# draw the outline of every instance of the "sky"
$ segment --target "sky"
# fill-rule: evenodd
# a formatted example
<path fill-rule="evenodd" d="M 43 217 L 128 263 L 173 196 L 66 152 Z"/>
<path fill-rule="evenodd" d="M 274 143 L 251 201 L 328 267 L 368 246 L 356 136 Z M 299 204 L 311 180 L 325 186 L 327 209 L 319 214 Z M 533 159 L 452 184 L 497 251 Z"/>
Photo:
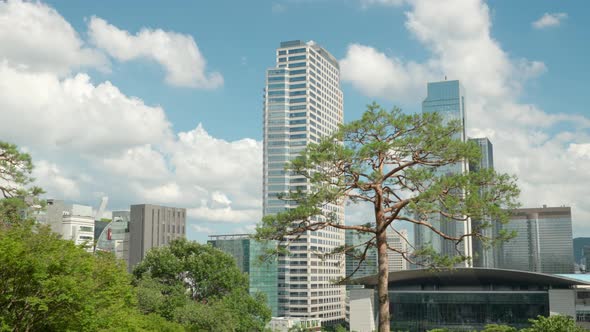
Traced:
<path fill-rule="evenodd" d="M 98 207 L 101 196 L 109 196 L 108 211 L 129 209 L 130 204 L 152 203 L 188 208 L 188 238 L 204 243 L 208 235 L 251 232 L 262 213 L 262 98 L 265 70 L 275 65 L 275 50 L 281 41 L 298 39 L 318 42 L 340 61 L 345 121 L 356 120 L 373 100 L 388 108 L 398 106 L 408 112 L 419 112 L 428 81 L 459 78 L 466 90 L 466 130 L 470 137 L 487 137 L 493 142 L 495 170 L 517 175 L 523 207 L 572 206 L 574 236 L 590 236 L 590 111 L 588 107 L 590 60 L 590 2 L 542 0 L 503 1 L 495 0 L 318 0 L 236 1 L 58 1 L 28 2 L 0 0 L 0 140 L 12 142 L 34 157 L 36 182 L 46 190 L 45 196 Z M 346 213 L 347 223 L 365 223 L 363 209 L 349 205 Z"/>

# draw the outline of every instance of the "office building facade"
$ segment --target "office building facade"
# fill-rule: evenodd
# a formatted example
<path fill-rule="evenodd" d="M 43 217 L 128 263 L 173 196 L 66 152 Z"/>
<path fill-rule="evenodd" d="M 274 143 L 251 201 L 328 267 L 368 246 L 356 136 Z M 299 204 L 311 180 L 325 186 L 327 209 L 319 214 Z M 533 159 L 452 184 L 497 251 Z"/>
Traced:
<path fill-rule="evenodd" d="M 387 236 L 387 241 L 389 246 L 401 252 L 408 252 L 409 248 L 408 237 L 408 233 L 406 229 L 400 229 L 397 233 L 389 229 Z M 388 266 L 389 272 L 394 272 L 406 270 L 410 268 L 409 262 L 399 253 L 389 249 L 388 254 Z"/>
<path fill-rule="evenodd" d="M 378 260 L 376 247 L 372 246 L 365 252 L 366 243 L 371 242 L 375 243 L 375 234 L 371 233 L 362 233 L 352 230 L 345 230 L 345 243 L 346 247 L 355 248 L 348 252 L 345 258 L 346 262 L 346 277 L 358 278 L 373 275 L 378 273 Z M 360 258 L 364 255 L 364 259 Z"/>
<path fill-rule="evenodd" d="M 375 275 L 378 273 L 378 256 L 376 247 L 372 246 L 365 252 L 365 248 L 368 242 L 375 244 L 374 233 L 362 233 L 352 230 L 345 230 L 345 242 L 346 246 L 356 248 L 346 255 L 346 277 L 352 276 L 353 279 L 358 278 Z M 402 252 L 408 252 L 408 232 L 404 229 L 400 229 L 397 233 L 388 229 L 387 240 L 388 246 Z M 389 272 L 403 271 L 409 269 L 409 262 L 399 253 L 393 250 L 388 250 L 388 268 Z M 353 285 L 348 285 L 346 289 L 354 288 Z M 361 262 L 361 255 L 365 256 Z"/>
<path fill-rule="evenodd" d="M 501 268 L 519 270 L 548 273 L 573 273 L 574 267 L 571 207 L 545 207 L 539 208 L 525 208 L 513 210 L 509 223 L 502 225 L 503 229 L 509 232 L 516 231 L 516 237 L 502 244 L 502 256 Z"/>
<path fill-rule="evenodd" d="M 310 190 L 310 185 L 305 178 L 285 172 L 285 163 L 299 155 L 306 145 L 334 132 L 343 121 L 343 97 L 340 85 L 339 63 L 328 51 L 313 42 L 297 41 L 282 42 L 276 52 L 276 66 L 267 70 L 264 94 L 263 163 L 263 215 L 273 214 L 293 207 L 278 198 L 279 194 L 294 190 Z M 345 292 L 344 287 L 333 284 L 333 280 L 341 278 L 345 275 L 345 266 L 341 262 L 344 258 L 335 256 L 322 259 L 322 254 L 344 244 L 344 231 L 329 227 L 315 232 L 309 231 L 296 240 L 288 241 L 290 254 L 279 257 L 279 316 L 319 318 L 325 324 L 343 321 Z M 340 205 L 330 205 L 325 208 L 335 214 L 339 223 L 344 223 L 344 207 Z"/>
<path fill-rule="evenodd" d="M 473 267 L 491 268 L 495 267 L 499 254 L 499 246 L 493 247 L 482 242 L 479 238 L 472 239 L 473 251 Z M 469 142 L 474 142 L 480 148 L 481 157 L 479 161 L 469 163 L 469 172 L 476 172 L 483 169 L 493 169 L 493 146 L 488 138 L 482 137 L 484 138 L 469 138 Z M 487 217 L 482 220 L 471 220 L 471 224 L 472 230 L 477 230 L 481 228 L 480 232 L 487 238 L 492 238 L 498 233 L 500 225 Z M 485 188 L 480 188 L 481 193 L 487 189 Z M 484 225 L 489 225 L 491 226 L 484 227 Z"/>
<path fill-rule="evenodd" d="M 278 316 L 278 270 L 277 259 L 267 260 L 261 261 L 260 257 L 264 255 L 269 246 L 276 246 L 276 243 L 272 241 L 265 243 L 259 242 L 252 239 L 246 234 L 237 234 L 233 235 L 213 235 L 209 236 L 208 244 L 232 256 L 236 261 L 237 265 L 241 271 L 248 274 L 249 280 L 249 292 L 253 295 L 258 292 L 265 293 L 267 304 L 271 309 L 273 316 Z"/>
<path fill-rule="evenodd" d="M 186 209 L 169 207 L 147 204 L 142 204 L 138 205 L 131 205 L 130 213 L 129 236 L 129 268 L 130 270 L 144 258 L 146 254 L 151 248 L 164 246 L 170 243 L 170 241 L 186 237 Z"/>
<path fill-rule="evenodd" d="M 456 134 L 455 138 L 466 142 L 465 127 L 465 96 L 463 87 L 458 80 L 451 81 L 431 82 L 427 84 L 427 96 L 422 104 L 422 113 L 430 113 L 437 112 L 443 119 L 443 123 L 447 123 L 451 121 L 458 121 L 462 124 L 462 128 L 460 132 Z M 414 232 L 416 248 L 421 248 L 431 246 L 437 253 L 448 256 L 453 256 L 457 255 L 457 249 L 453 241 L 444 240 L 434 232 L 424 227 L 417 225 Z M 471 221 L 461 222 L 447 219 L 437 214 L 430 216 L 429 221 L 434 227 L 451 236 L 459 236 L 471 232 Z M 468 165 L 466 160 L 452 165 L 437 168 L 438 175 L 443 176 L 446 174 L 460 174 L 468 171 Z M 459 248 L 463 255 L 470 257 L 472 256 L 472 242 L 470 237 L 466 237 Z M 465 266 L 471 266 L 471 261 L 466 261 Z"/>

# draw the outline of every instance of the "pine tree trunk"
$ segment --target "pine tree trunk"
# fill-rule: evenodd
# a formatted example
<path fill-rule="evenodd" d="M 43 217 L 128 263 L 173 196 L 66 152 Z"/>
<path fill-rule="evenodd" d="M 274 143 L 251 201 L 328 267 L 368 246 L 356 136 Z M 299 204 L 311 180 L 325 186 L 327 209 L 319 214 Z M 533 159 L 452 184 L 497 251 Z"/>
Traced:
<path fill-rule="evenodd" d="M 377 236 L 378 264 L 378 283 L 377 287 L 378 291 L 379 307 L 379 317 L 378 332 L 390 332 L 390 316 L 389 307 L 388 284 L 388 256 L 387 239 L 385 230 L 382 230 Z"/>

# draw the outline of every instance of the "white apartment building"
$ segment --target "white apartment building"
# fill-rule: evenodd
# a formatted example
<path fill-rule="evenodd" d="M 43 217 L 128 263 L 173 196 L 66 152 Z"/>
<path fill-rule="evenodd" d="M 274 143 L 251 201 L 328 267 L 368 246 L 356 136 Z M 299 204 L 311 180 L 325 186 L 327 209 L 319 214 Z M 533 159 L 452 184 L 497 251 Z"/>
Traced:
<path fill-rule="evenodd" d="M 340 74 L 338 61 L 327 51 L 313 42 L 295 41 L 282 42 L 276 52 L 276 67 L 267 70 L 264 98 L 264 128 L 263 211 L 265 215 L 283 211 L 291 206 L 278 198 L 278 194 L 298 189 L 309 190 L 310 186 L 305 178 L 285 172 L 285 163 L 299 155 L 306 145 L 334 132 L 343 121 L 343 95 L 340 86 Z M 345 314 L 345 287 L 334 285 L 333 281 L 345 275 L 344 257 L 335 257 L 323 259 L 317 254 L 327 252 L 344 244 L 344 232 L 331 227 L 317 232 L 309 231 L 297 240 L 289 244 L 290 256 L 279 257 L 279 315 L 288 317 L 319 318 L 323 324 L 343 321 Z M 340 205 L 326 206 L 339 217 L 339 222 L 344 223 L 344 207 Z"/>

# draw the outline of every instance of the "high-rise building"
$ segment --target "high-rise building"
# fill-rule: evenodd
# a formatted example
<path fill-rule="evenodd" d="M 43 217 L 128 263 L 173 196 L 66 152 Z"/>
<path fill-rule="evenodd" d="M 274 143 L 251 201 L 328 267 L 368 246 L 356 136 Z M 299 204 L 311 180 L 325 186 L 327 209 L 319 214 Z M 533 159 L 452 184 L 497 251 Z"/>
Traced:
<path fill-rule="evenodd" d="M 573 273 L 574 267 L 571 209 L 570 207 L 545 207 L 539 208 L 525 208 L 513 210 L 509 223 L 501 226 L 508 231 L 516 231 L 516 237 L 502 244 L 503 257 L 500 268 L 549 273 Z"/>
<path fill-rule="evenodd" d="M 444 124 L 454 120 L 459 121 L 462 125 L 462 130 L 456 134 L 455 138 L 466 142 L 465 127 L 465 96 L 463 87 L 458 80 L 446 81 L 438 82 L 429 82 L 427 85 L 427 96 L 422 105 L 422 113 L 429 113 L 435 112 L 442 116 Z M 416 224 L 414 233 L 415 237 L 415 244 L 417 248 L 431 246 L 438 253 L 443 255 L 452 257 L 457 255 L 457 248 L 453 241 L 444 240 L 434 232 Z M 430 217 L 429 221 L 434 227 L 451 236 L 459 236 L 471 232 L 471 221 L 463 222 L 447 219 L 437 214 Z M 439 175 L 452 174 L 460 174 L 468 171 L 467 165 L 467 161 L 450 165 L 439 167 L 437 171 Z M 463 255 L 472 257 L 472 245 L 470 237 L 466 237 L 459 248 Z M 466 260 L 465 265 L 470 267 L 470 262 Z"/>
<path fill-rule="evenodd" d="M 264 98 L 264 118 L 263 206 L 264 215 L 277 213 L 291 207 L 288 203 L 279 199 L 279 194 L 294 190 L 307 190 L 311 187 L 306 178 L 285 172 L 285 163 L 299 155 L 306 145 L 334 132 L 343 121 L 343 95 L 340 86 L 340 74 L 338 61 L 325 49 L 313 42 L 295 41 L 281 42 L 276 52 L 276 67 L 267 70 Z M 345 313 L 344 309 L 345 291 L 343 286 L 334 285 L 333 281 L 344 277 L 345 267 L 340 256 L 322 257 L 322 254 L 344 245 L 344 232 L 331 227 L 316 231 L 309 231 L 289 244 L 290 255 L 279 256 L 279 316 L 320 318 L 324 324 L 343 321 Z M 337 216 L 338 222 L 344 223 L 344 207 L 340 205 L 330 205 L 325 208 Z"/>
<path fill-rule="evenodd" d="M 500 252 L 500 246 L 492 247 L 483 243 L 480 239 L 476 238 L 472 239 L 473 251 L 473 267 L 494 268 Z M 485 138 L 469 138 L 469 141 L 476 143 L 480 149 L 481 157 L 478 162 L 469 162 L 469 172 L 476 172 L 482 169 L 493 169 L 493 147 L 489 139 L 484 137 Z M 487 238 L 493 238 L 499 230 L 499 224 L 488 218 L 484 218 L 484 220 L 471 220 L 472 231 L 477 229 L 485 224 L 491 224 L 491 227 L 483 227 L 480 232 Z M 480 188 L 481 193 L 487 189 L 485 188 Z"/>
<path fill-rule="evenodd" d="M 352 250 L 345 256 L 346 264 L 346 276 L 352 276 L 352 279 L 370 276 L 378 273 L 378 260 L 376 246 L 369 247 L 365 254 L 366 243 L 372 240 L 376 235 L 372 233 L 363 233 L 353 230 L 345 230 L 345 245 L 348 247 L 352 247 L 356 248 Z M 364 253 L 364 258 L 361 262 L 361 257 Z"/>
<path fill-rule="evenodd" d="M 408 252 L 408 233 L 406 229 L 400 229 L 397 233 L 392 231 L 393 230 L 388 230 L 387 237 L 387 242 L 389 247 L 396 249 L 402 252 Z M 394 272 L 399 271 L 406 270 L 410 268 L 409 262 L 399 253 L 389 249 L 388 254 L 388 262 L 389 272 Z"/>
<path fill-rule="evenodd" d="M 139 205 L 131 205 L 129 232 L 129 246 L 129 268 L 130 270 L 144 258 L 149 249 L 156 247 L 165 246 L 175 239 L 186 237 L 186 209 L 169 207 L 147 204 L 141 204 Z"/>
<path fill-rule="evenodd" d="M 264 255 L 270 244 L 276 246 L 275 242 L 262 243 L 250 238 L 249 234 L 235 234 L 233 235 L 210 235 L 207 243 L 233 257 L 241 271 L 248 274 L 249 280 L 249 291 L 252 295 L 259 292 L 263 293 L 266 297 L 267 305 L 271 308 L 272 316 L 278 316 L 278 271 L 277 260 L 260 260 L 259 258 Z"/>
<path fill-rule="evenodd" d="M 376 247 L 372 246 L 365 252 L 365 245 L 376 236 L 372 233 L 362 233 L 352 230 L 345 230 L 345 243 L 347 247 L 356 247 L 355 252 L 351 251 L 346 257 L 346 276 L 352 276 L 352 279 L 375 275 L 378 273 L 378 256 Z M 397 233 L 388 229 L 387 238 L 388 246 L 402 252 L 408 252 L 408 232 L 404 229 L 400 229 Z M 409 269 L 409 262 L 399 253 L 392 250 L 388 250 L 388 268 L 389 272 L 401 271 Z M 364 254 L 365 256 L 364 260 L 361 262 L 360 256 Z M 355 287 L 346 287 L 350 289 Z M 373 244 L 376 242 L 373 239 Z"/>

